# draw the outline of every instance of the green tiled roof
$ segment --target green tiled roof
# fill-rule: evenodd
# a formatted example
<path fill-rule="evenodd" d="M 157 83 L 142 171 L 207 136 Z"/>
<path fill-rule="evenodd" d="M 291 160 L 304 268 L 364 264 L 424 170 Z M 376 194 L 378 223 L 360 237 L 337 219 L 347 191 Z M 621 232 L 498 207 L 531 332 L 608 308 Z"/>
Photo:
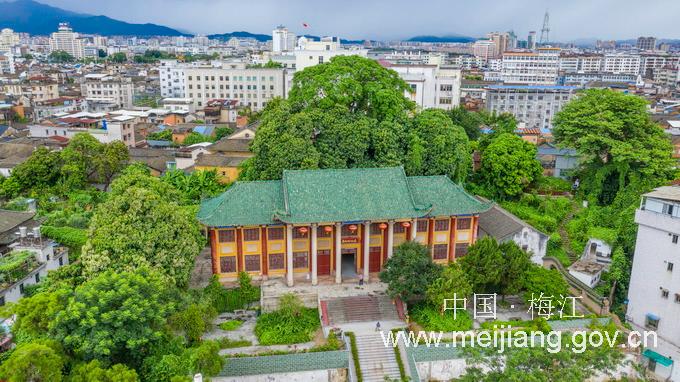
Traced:
<path fill-rule="evenodd" d="M 416 177 L 407 177 L 402 167 L 382 168 L 313 170 L 284 171 L 282 181 L 250 182 L 237 182 L 226 192 L 202 203 L 197 218 L 204 224 L 212 227 L 287 223 L 342 222 L 410 218 L 474 214 L 486 211 L 492 204 L 481 202 L 469 195 L 460 187 L 444 176 Z"/>
<path fill-rule="evenodd" d="M 233 358 L 227 358 L 223 369 L 218 375 L 222 377 L 228 377 L 252 375 L 267 375 L 279 373 L 295 372 L 317 370 L 338 369 L 347 368 L 349 364 L 349 353 L 343 349 L 338 351 L 316 352 L 279 355 Z"/>
<path fill-rule="evenodd" d="M 407 179 L 402 167 L 387 168 L 339 169 L 309 171 L 301 170 L 284 172 L 283 179 L 285 194 L 285 207 L 279 216 L 281 220 L 292 223 L 374 220 L 381 219 L 412 218 L 423 216 L 429 211 L 429 205 L 415 205 L 408 187 Z"/>
<path fill-rule="evenodd" d="M 488 210 L 493 204 L 492 202 L 483 203 L 478 200 L 466 192 L 463 188 L 452 181 L 446 176 L 416 176 L 412 177 L 408 177 L 408 183 L 416 203 L 431 205 L 432 209 L 429 215 L 434 217 L 439 216 L 445 216 L 475 214 Z"/>
<path fill-rule="evenodd" d="M 277 223 L 274 219 L 274 211 L 280 209 L 283 204 L 281 181 L 258 181 L 256 182 L 237 182 L 224 193 L 215 197 L 202 202 L 197 218 L 204 224 L 213 227 L 270 224 Z"/>

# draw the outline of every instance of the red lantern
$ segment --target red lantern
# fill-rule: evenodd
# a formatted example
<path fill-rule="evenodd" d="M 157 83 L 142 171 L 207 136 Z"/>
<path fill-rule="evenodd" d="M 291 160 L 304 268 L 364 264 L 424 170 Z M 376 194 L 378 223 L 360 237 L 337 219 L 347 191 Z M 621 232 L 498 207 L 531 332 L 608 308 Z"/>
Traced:
<path fill-rule="evenodd" d="M 410 222 L 404 222 L 403 221 L 402 226 L 406 228 L 410 227 L 411 223 L 410 225 Z"/>
<path fill-rule="evenodd" d="M 380 223 L 378 227 L 382 230 L 384 230 L 389 226 L 385 223 Z"/>
<path fill-rule="evenodd" d="M 324 226 L 324 231 L 328 233 L 331 233 L 333 231 L 333 227 L 331 226 Z"/>
<path fill-rule="evenodd" d="M 351 232 L 352 232 L 356 231 L 358 227 L 356 227 L 358 226 L 353 224 L 348 227 Z"/>
<path fill-rule="evenodd" d="M 302 234 L 306 234 L 308 232 L 308 228 L 306 227 L 301 227 L 297 229 L 299 230 L 298 231 Z"/>

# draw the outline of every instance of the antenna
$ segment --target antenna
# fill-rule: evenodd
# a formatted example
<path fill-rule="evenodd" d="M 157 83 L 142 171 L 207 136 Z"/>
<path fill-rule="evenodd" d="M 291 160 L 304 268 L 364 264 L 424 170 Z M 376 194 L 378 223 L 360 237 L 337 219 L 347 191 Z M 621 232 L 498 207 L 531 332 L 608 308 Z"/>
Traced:
<path fill-rule="evenodd" d="M 549 14 L 547 10 L 546 11 L 544 17 L 543 26 L 541 30 L 541 33 L 539 42 L 541 45 L 546 44 L 549 42 L 549 34 L 550 30 L 549 25 Z"/>

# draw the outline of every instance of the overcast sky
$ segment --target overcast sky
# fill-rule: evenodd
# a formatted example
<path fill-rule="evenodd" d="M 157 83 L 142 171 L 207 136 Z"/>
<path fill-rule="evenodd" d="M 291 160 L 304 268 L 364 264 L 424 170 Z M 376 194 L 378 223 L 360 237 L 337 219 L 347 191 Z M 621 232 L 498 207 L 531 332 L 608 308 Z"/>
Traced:
<path fill-rule="evenodd" d="M 244 30 L 255 33 L 270 34 L 275 25 L 284 24 L 295 32 L 319 35 L 335 35 L 347 38 L 396 39 L 420 35 L 439 35 L 456 34 L 479 37 L 490 31 L 514 30 L 520 39 L 526 39 L 527 31 L 536 30 L 540 34 L 544 11 L 550 12 L 550 36 L 552 41 L 565 41 L 584 38 L 623 39 L 646 35 L 668 38 L 680 38 L 680 27 L 677 20 L 680 15 L 680 0 L 114 0 L 37 0 L 44 3 L 79 12 L 104 15 L 125 21 L 138 23 L 153 22 L 193 33 L 208 34 Z M 308 23 L 311 27 L 304 30 L 301 23 Z"/>

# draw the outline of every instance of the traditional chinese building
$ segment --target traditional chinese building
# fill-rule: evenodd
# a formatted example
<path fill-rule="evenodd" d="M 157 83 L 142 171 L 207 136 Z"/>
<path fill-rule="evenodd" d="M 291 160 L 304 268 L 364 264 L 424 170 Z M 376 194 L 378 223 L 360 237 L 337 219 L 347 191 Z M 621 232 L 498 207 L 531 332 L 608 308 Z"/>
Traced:
<path fill-rule="evenodd" d="M 226 192 L 202 203 L 197 217 L 208 229 L 212 251 L 212 268 L 222 281 L 234 281 L 239 271 L 246 271 L 256 278 L 285 277 L 291 287 L 296 279 L 307 279 L 316 285 L 319 276 L 334 276 L 337 283 L 362 273 L 366 282 L 370 272 L 379 272 L 397 245 L 409 240 L 414 240 L 429 246 L 434 262 L 445 263 L 465 255 L 477 236 L 478 215 L 492 206 L 474 198 L 445 176 L 425 176 L 407 177 L 402 167 L 380 168 L 284 171 L 282 180 L 269 181 L 237 182 Z"/>

